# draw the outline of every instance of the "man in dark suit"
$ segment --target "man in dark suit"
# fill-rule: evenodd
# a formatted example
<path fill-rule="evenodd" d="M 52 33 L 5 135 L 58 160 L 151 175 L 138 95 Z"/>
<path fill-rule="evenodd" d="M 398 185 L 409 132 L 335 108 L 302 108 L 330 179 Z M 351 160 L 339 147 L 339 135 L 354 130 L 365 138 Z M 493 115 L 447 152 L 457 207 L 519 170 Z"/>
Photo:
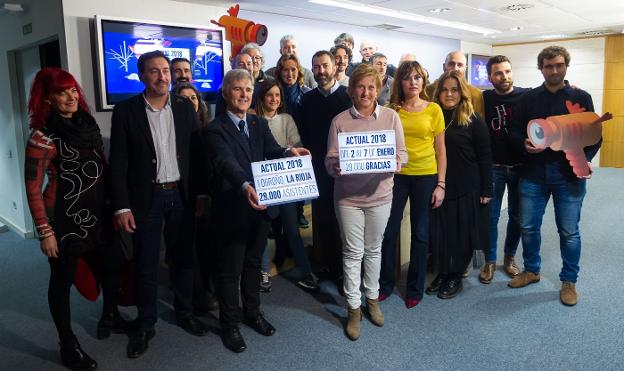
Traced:
<path fill-rule="evenodd" d="M 178 325 L 193 335 L 201 336 L 207 333 L 206 326 L 192 316 L 193 269 L 192 264 L 192 244 L 182 236 L 192 235 L 185 229 L 192 217 L 188 203 L 189 153 L 191 134 L 198 122 L 191 101 L 169 95 L 170 71 L 170 62 L 161 51 L 154 51 L 141 55 L 138 61 L 138 68 L 141 80 L 145 86 L 144 92 L 116 105 L 112 117 L 111 148 L 110 152 L 113 207 L 115 211 L 115 223 L 122 229 L 133 234 L 138 316 L 137 320 L 138 330 L 130 336 L 127 351 L 128 358 L 137 358 L 147 350 L 149 340 L 155 335 L 154 326 L 157 320 L 157 292 L 161 235 L 164 220 L 164 236 L 171 253 L 175 299 L 174 305 Z"/>
<path fill-rule="evenodd" d="M 216 171 L 222 179 L 220 187 L 213 199 L 212 213 L 215 217 L 215 229 L 220 233 L 215 236 L 218 253 L 218 279 L 220 310 L 220 321 L 222 328 L 222 339 L 225 346 L 235 352 L 242 352 L 247 348 L 238 326 L 241 321 L 262 335 L 269 336 L 275 332 L 274 327 L 264 318 L 260 308 L 259 286 L 261 277 L 260 268 L 261 259 L 269 228 L 269 219 L 265 211 L 267 207 L 259 205 L 259 199 L 253 185 L 252 162 L 291 156 L 308 155 L 308 150 L 301 148 L 282 148 L 276 142 L 271 133 L 266 120 L 248 113 L 252 100 L 254 83 L 251 74 L 247 70 L 237 69 L 228 72 L 223 81 L 222 92 L 227 105 L 227 110 L 199 132 L 204 144 L 205 161 L 212 161 Z M 242 314 L 239 305 L 239 284 L 243 307 Z"/>

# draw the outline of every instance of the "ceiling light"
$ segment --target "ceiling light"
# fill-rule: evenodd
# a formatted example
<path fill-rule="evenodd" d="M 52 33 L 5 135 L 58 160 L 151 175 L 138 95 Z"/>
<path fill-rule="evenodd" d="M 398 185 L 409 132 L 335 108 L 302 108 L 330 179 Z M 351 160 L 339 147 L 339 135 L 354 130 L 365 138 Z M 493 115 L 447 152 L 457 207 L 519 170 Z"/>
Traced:
<path fill-rule="evenodd" d="M 555 39 L 564 38 L 567 36 L 564 34 L 549 34 L 551 35 L 546 35 L 538 36 L 539 39 Z"/>
<path fill-rule="evenodd" d="M 523 27 L 521 26 L 515 26 L 517 27 L 512 27 L 508 29 L 511 31 L 519 31 L 523 29 Z"/>
<path fill-rule="evenodd" d="M 0 3 L 0 11 L 4 12 L 5 11 L 11 13 L 16 13 L 24 11 L 24 10 L 21 4 L 11 3 Z"/>
<path fill-rule="evenodd" d="M 503 12 L 512 12 L 521 11 L 532 8 L 535 6 L 532 4 L 513 4 L 498 9 Z"/>
<path fill-rule="evenodd" d="M 464 23 L 448 21 L 441 19 L 429 17 L 407 12 L 394 10 L 382 7 L 367 5 L 351 1 L 319 0 L 308 0 L 311 3 L 330 6 L 371 14 L 384 16 L 416 22 L 431 24 L 439 26 L 468 31 L 486 35 L 497 33 L 501 33 L 498 30 L 475 26 Z"/>
<path fill-rule="evenodd" d="M 452 10 L 450 9 L 452 8 L 436 8 L 432 9 L 429 9 L 429 12 L 432 13 L 444 13 Z"/>

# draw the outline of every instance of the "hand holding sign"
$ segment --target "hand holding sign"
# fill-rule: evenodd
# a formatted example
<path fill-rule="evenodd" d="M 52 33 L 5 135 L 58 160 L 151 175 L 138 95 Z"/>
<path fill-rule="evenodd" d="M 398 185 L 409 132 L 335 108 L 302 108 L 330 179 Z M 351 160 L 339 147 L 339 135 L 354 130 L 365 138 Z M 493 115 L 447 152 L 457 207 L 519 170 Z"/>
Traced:
<path fill-rule="evenodd" d="M 295 148 L 294 151 L 288 151 L 294 156 L 281 159 L 257 162 L 252 163 L 252 170 L 254 177 L 254 183 L 258 191 L 252 188 L 254 193 L 248 195 L 248 199 L 252 202 L 258 206 L 266 206 L 293 202 L 315 198 L 319 196 L 316 180 L 312 166 L 311 157 L 308 155 L 301 156 L 299 155 L 308 152 L 305 148 Z"/>

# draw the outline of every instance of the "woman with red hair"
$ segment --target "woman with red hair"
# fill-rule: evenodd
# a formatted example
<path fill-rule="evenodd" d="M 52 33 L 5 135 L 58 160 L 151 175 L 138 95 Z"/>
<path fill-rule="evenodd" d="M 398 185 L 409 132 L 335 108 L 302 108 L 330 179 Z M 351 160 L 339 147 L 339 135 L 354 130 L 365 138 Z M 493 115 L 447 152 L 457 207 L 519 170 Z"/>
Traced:
<path fill-rule="evenodd" d="M 75 274 L 80 261 L 95 262 L 102 273 L 101 282 L 104 299 L 103 315 L 98 324 L 98 338 L 106 337 L 112 332 L 124 332 L 124 323 L 117 310 L 116 300 L 119 284 L 119 275 L 120 265 L 116 265 L 119 261 L 110 245 L 110 229 L 112 216 L 106 217 L 104 212 L 105 200 L 104 176 L 106 168 L 101 133 L 95 120 L 90 114 L 82 90 L 72 75 L 59 68 L 43 68 L 36 76 L 32 86 L 28 107 L 30 114 L 32 131 L 26 149 L 25 181 L 29 206 L 39 236 L 41 252 L 48 257 L 51 271 L 48 294 L 49 307 L 59 336 L 62 364 L 74 370 L 95 370 L 98 364 L 82 350 L 71 328 L 69 300 L 70 289 L 75 280 L 78 285 L 81 276 Z M 44 192 L 42 186 L 46 175 L 48 180 Z"/>

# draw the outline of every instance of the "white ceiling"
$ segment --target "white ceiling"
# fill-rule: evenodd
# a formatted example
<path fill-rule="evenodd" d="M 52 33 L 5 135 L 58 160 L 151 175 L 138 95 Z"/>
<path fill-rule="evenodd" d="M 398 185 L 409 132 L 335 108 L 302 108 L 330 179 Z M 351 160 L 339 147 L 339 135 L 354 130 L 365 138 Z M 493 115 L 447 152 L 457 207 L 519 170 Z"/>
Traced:
<path fill-rule="evenodd" d="M 242 0 L 237 2 L 244 10 L 293 16 L 310 19 L 316 19 L 367 27 L 373 27 L 383 24 L 387 24 L 402 27 L 397 31 L 437 36 L 491 44 L 538 41 L 547 39 L 546 35 L 562 35 L 558 38 L 584 37 L 584 32 L 595 31 L 611 33 L 621 33 L 624 29 L 624 1 L 620 0 L 440 0 L 357 0 L 358 3 L 417 14 L 423 16 L 464 23 L 496 30 L 501 33 L 486 35 L 439 26 L 349 10 L 311 3 L 307 0 Z M 230 5 L 236 2 L 229 2 L 206 0 L 176 0 L 196 3 Z M 525 4 L 533 6 L 528 9 L 513 11 L 505 11 L 506 6 Z M 451 8 L 446 13 L 432 13 L 428 10 L 435 8 Z M 513 27 L 522 27 L 522 30 L 509 30 Z"/>

